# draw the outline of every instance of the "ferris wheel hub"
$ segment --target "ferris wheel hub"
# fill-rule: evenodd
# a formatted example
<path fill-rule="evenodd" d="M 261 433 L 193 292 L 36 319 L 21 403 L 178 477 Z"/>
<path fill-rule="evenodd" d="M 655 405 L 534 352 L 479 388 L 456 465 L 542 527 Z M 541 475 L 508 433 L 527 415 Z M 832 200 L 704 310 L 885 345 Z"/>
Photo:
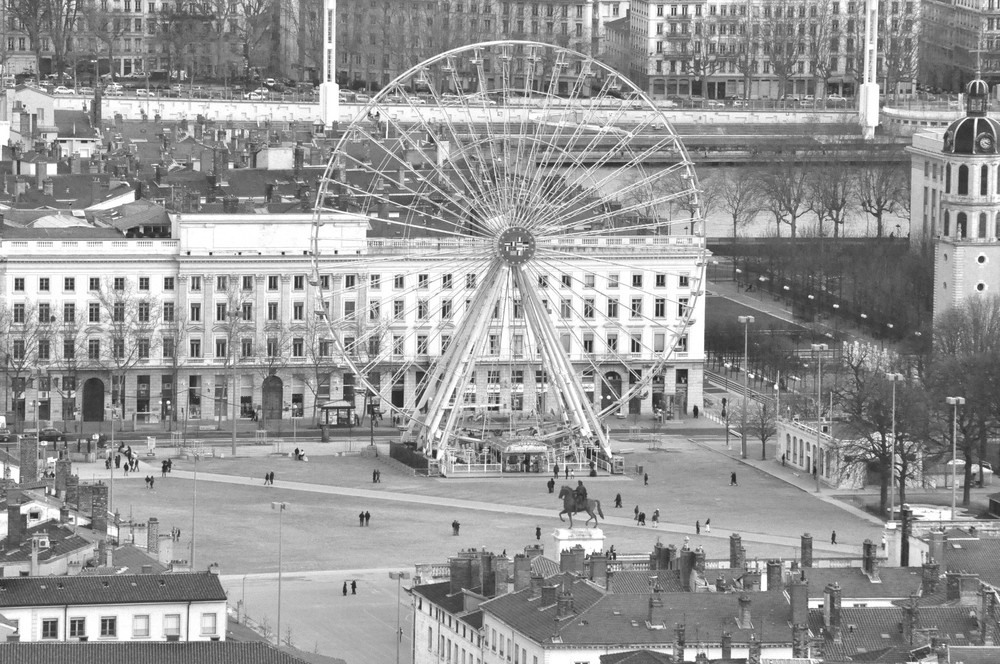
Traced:
<path fill-rule="evenodd" d="M 534 235 L 523 227 L 516 226 L 507 229 L 500 234 L 497 240 L 497 250 L 501 259 L 510 266 L 520 266 L 526 263 L 535 255 L 536 245 Z"/>

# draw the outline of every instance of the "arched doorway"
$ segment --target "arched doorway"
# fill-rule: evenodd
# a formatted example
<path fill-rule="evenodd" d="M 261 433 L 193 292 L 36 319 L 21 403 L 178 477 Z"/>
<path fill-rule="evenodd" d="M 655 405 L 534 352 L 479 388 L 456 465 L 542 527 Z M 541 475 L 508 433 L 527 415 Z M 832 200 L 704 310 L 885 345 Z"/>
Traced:
<path fill-rule="evenodd" d="M 105 387 L 103 381 L 97 378 L 91 378 L 86 380 L 83 386 L 83 402 L 82 407 L 83 421 L 88 422 L 100 422 L 104 421 L 105 398 Z"/>
<path fill-rule="evenodd" d="M 265 420 L 282 419 L 283 397 L 283 382 L 277 375 L 272 375 L 263 380 L 262 387 L 262 407 Z"/>
<path fill-rule="evenodd" d="M 602 384 L 602 398 L 600 406 L 601 411 L 607 408 L 617 401 L 622 393 L 622 379 L 620 374 L 612 371 L 605 374 Z"/>

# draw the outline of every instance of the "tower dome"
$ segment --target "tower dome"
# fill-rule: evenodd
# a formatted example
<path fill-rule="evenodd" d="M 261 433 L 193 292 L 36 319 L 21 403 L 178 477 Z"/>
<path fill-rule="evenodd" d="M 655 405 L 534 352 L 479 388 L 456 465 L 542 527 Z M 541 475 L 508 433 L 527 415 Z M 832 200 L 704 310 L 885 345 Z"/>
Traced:
<path fill-rule="evenodd" d="M 997 143 L 1000 138 L 1000 123 L 987 116 L 989 104 L 989 85 L 978 76 L 967 85 L 967 97 L 966 116 L 953 122 L 945 132 L 943 152 L 966 155 L 992 155 L 998 153 Z"/>

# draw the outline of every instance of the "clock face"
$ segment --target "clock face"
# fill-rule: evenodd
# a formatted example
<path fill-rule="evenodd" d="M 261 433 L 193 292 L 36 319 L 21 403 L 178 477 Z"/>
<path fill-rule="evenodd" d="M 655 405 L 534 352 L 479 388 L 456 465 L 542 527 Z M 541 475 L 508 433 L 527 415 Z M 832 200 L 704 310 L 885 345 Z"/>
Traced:
<path fill-rule="evenodd" d="M 992 137 L 988 135 L 981 135 L 978 139 L 978 146 L 981 150 L 986 151 L 993 150 L 994 142 Z"/>

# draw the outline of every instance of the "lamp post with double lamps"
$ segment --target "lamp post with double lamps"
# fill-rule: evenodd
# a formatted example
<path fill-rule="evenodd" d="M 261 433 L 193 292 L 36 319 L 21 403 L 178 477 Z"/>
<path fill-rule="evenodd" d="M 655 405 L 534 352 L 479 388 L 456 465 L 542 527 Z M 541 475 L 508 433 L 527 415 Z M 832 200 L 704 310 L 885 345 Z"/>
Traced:
<path fill-rule="evenodd" d="M 813 468 L 811 470 L 814 475 L 817 493 L 821 491 L 819 468 L 819 455 L 821 444 L 821 435 L 822 429 L 821 424 L 822 394 L 822 353 L 828 350 L 828 344 L 812 344 L 811 348 L 817 355 L 817 411 L 816 434 L 816 442 L 812 457 Z"/>
<path fill-rule="evenodd" d="M 953 454 L 952 463 L 952 489 L 951 512 L 951 519 L 954 520 L 956 516 L 957 496 L 957 421 L 958 406 L 965 406 L 965 397 L 946 397 L 946 403 L 953 407 L 952 448 Z"/>
<path fill-rule="evenodd" d="M 890 461 L 890 496 L 889 519 L 894 519 L 894 502 L 896 467 L 896 453 L 897 449 L 896 440 L 896 384 L 904 379 L 903 375 L 898 373 L 887 373 L 885 378 L 892 383 L 892 400 L 891 433 L 892 439 Z M 905 478 L 900 477 L 900 481 L 905 483 Z"/>
<path fill-rule="evenodd" d="M 397 581 L 397 614 L 396 637 L 396 663 L 399 664 L 400 660 L 400 644 L 402 639 L 401 616 L 400 612 L 401 586 L 402 580 L 411 578 L 409 572 L 400 571 L 398 572 L 389 572 L 389 578 Z"/>
<path fill-rule="evenodd" d="M 741 458 L 746 459 L 748 455 L 747 434 L 747 403 L 749 387 L 748 339 L 748 327 L 755 322 L 754 316 L 738 316 L 738 322 L 744 326 L 744 387 L 742 405 L 741 444 Z"/>
<path fill-rule="evenodd" d="M 276 633 L 277 637 L 276 642 L 280 647 L 281 639 L 281 617 L 282 595 L 282 569 L 283 565 L 282 552 L 282 520 L 283 514 L 289 507 L 288 502 L 271 502 L 272 510 L 277 510 L 279 523 L 278 538 L 278 587 L 277 620 Z"/>

